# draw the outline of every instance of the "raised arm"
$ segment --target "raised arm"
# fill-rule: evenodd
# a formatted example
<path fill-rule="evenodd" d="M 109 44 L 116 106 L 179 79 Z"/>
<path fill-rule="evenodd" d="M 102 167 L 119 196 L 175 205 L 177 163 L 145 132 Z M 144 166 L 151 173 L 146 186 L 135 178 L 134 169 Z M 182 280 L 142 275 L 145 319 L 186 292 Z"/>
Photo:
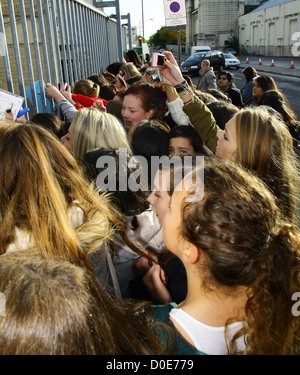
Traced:
<path fill-rule="evenodd" d="M 215 154 L 217 142 L 217 133 L 219 129 L 211 112 L 205 104 L 198 98 L 194 94 L 183 77 L 179 67 L 172 53 L 168 51 L 163 52 L 167 58 L 162 68 L 160 68 L 161 73 L 168 82 L 176 89 L 172 91 L 173 98 L 177 94 L 179 94 L 184 104 L 183 110 L 188 116 L 192 125 L 194 126 L 204 143 Z"/>
<path fill-rule="evenodd" d="M 61 120 L 63 114 L 71 123 L 72 121 L 74 116 L 77 111 L 77 110 L 73 104 L 71 104 L 69 100 L 67 100 L 65 96 L 53 85 L 49 83 L 47 83 L 45 88 L 47 95 L 53 98 L 57 104 L 57 115 Z"/>
<path fill-rule="evenodd" d="M 45 87 L 45 90 L 48 96 L 52 97 L 55 101 L 57 104 L 60 100 L 64 100 L 66 99 L 58 89 L 53 85 L 49 83 L 47 83 Z"/>
<path fill-rule="evenodd" d="M 65 98 L 67 100 L 72 104 L 75 105 L 76 103 L 72 98 L 72 94 L 70 84 L 69 86 L 66 82 L 61 88 L 60 91 L 61 93 Z"/>
<path fill-rule="evenodd" d="M 191 122 L 197 131 L 200 137 L 206 146 L 215 154 L 217 142 L 217 132 L 220 130 L 215 121 L 214 117 L 209 109 L 199 98 L 195 97 L 194 101 L 189 103 L 188 105 L 184 105 L 183 110 L 188 116 Z"/>
<path fill-rule="evenodd" d="M 181 99 L 178 95 L 175 88 L 173 86 L 166 84 L 165 89 L 167 97 L 167 106 L 172 118 L 177 125 L 192 125 L 190 121 L 188 116 L 184 113 L 183 108 L 183 102 Z"/>

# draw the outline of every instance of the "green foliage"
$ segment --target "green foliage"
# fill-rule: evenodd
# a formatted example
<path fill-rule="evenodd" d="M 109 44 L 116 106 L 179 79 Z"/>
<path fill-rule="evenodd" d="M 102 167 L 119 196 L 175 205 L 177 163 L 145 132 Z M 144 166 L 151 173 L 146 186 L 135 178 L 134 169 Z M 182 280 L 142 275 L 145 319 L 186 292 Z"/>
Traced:
<path fill-rule="evenodd" d="M 236 51 L 239 52 L 239 41 L 237 37 L 236 36 L 232 36 L 228 41 L 225 41 L 225 44 L 227 48 L 232 48 Z"/>
<path fill-rule="evenodd" d="M 153 46 L 163 48 L 168 44 L 177 44 L 177 30 L 169 31 L 167 27 L 160 27 L 162 28 L 155 33 L 155 34 L 151 35 L 147 43 Z M 186 30 L 184 29 L 180 31 L 181 41 L 181 45 L 186 45 Z"/>

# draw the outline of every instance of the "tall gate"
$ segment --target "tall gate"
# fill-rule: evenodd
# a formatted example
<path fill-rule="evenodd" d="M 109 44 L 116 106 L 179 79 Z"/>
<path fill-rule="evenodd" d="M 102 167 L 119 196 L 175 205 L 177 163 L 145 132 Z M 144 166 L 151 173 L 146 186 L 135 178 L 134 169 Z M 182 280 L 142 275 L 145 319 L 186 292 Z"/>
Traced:
<path fill-rule="evenodd" d="M 49 111 L 44 89 L 44 83 L 50 82 L 57 86 L 67 81 L 72 86 L 76 81 L 97 73 L 102 73 L 109 64 L 118 60 L 117 26 L 116 21 L 110 18 L 97 8 L 83 1 L 75 0 L 0 0 L 0 57 L 0 87 L 20 95 L 25 98 L 25 105 L 32 107 L 34 113 Z M 122 46 L 126 51 L 126 29 L 122 26 Z M 51 112 L 54 104 L 50 100 Z"/>

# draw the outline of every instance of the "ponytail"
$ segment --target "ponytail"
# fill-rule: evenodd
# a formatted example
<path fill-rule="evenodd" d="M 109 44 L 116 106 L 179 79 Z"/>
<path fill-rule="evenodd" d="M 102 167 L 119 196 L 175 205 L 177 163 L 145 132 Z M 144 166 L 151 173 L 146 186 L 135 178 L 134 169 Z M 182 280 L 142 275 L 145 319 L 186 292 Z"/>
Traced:
<path fill-rule="evenodd" d="M 72 90 L 73 94 L 80 94 L 88 97 L 97 98 L 99 97 L 100 90 L 100 86 L 96 83 L 91 80 L 87 79 L 83 79 L 76 82 Z"/>
<path fill-rule="evenodd" d="M 257 259 L 256 270 L 256 279 L 251 288 L 251 296 L 246 305 L 246 317 L 248 328 L 247 336 L 248 340 L 246 350 L 253 354 L 265 354 L 269 355 L 282 354 L 293 354 L 300 349 L 299 343 L 300 323 L 299 319 L 292 315 L 292 294 L 300 290 L 299 271 L 300 267 L 299 256 L 299 236 L 291 225 L 284 224 L 276 234 L 272 233 L 269 235 L 266 243 Z"/>

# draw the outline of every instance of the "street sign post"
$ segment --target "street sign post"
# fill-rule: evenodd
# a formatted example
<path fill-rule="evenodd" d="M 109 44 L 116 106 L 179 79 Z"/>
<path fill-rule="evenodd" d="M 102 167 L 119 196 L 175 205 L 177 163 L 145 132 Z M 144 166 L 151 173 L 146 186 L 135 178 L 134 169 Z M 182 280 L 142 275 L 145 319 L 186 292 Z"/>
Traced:
<path fill-rule="evenodd" d="M 166 27 L 167 26 L 173 26 L 186 25 L 186 15 L 185 0 L 164 0 L 165 18 Z"/>
<path fill-rule="evenodd" d="M 180 30 L 186 28 L 186 15 L 185 0 L 164 0 L 165 18 L 165 23 L 169 30 L 172 29 L 177 31 L 178 57 L 178 63 L 180 66 L 181 44 L 181 37 Z"/>

